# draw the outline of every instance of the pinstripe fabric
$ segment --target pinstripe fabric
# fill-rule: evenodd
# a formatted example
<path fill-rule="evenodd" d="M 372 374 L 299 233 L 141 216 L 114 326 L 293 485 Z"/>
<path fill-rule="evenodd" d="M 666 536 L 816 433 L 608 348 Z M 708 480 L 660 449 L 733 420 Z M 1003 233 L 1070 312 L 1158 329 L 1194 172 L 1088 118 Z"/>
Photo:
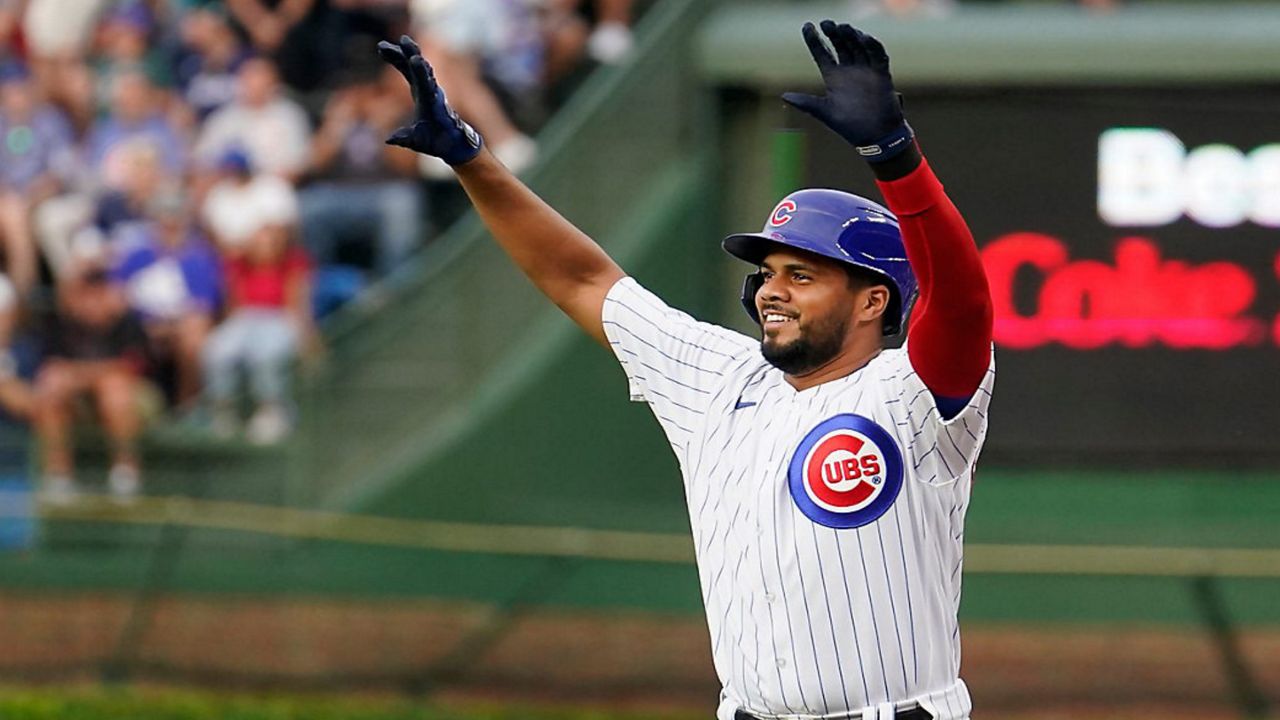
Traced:
<path fill-rule="evenodd" d="M 939 720 L 962 720 L 972 707 L 959 673 L 960 658 L 957 613 L 960 595 L 963 530 L 974 464 L 985 436 L 994 364 L 968 407 L 956 418 L 943 422 L 926 387 L 912 369 L 905 348 L 883 351 L 855 374 L 798 392 L 760 356 L 759 341 L 694 319 L 670 307 L 627 277 L 611 288 L 602 313 L 607 337 L 627 376 L 632 400 L 648 402 L 678 457 L 683 476 L 715 666 L 723 687 L 719 716 L 726 719 L 739 707 L 758 715 L 811 717 L 847 715 L 885 703 L 919 702 Z M 886 431 L 901 453 L 905 481 L 895 501 L 875 520 L 858 528 L 836 529 L 816 522 L 799 509 L 788 486 L 788 466 L 805 436 L 826 419 L 849 413 L 866 417 Z"/>

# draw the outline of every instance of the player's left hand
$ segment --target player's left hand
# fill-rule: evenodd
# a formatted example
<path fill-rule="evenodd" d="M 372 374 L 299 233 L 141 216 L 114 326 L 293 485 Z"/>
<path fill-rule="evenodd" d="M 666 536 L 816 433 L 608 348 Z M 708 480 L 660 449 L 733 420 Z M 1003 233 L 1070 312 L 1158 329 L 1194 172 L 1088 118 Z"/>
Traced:
<path fill-rule="evenodd" d="M 408 35 L 400 37 L 399 45 L 384 41 L 378 43 L 378 52 L 382 59 L 400 71 L 410 85 L 415 107 L 414 124 L 396 129 L 387 139 L 386 143 L 441 158 L 450 165 L 459 165 L 472 159 L 479 153 L 482 143 L 481 137 L 470 125 L 463 121 L 448 103 L 429 64 L 422 56 L 420 48 Z"/>
<path fill-rule="evenodd" d="M 801 28 L 804 39 L 821 73 L 827 92 L 822 96 L 791 92 L 782 95 L 784 101 L 817 119 L 855 146 L 859 153 L 872 162 L 887 161 L 912 145 L 913 134 L 902 113 L 900 102 L 889 71 L 889 59 L 883 45 L 875 38 L 848 25 L 824 19 L 820 25 L 835 52 L 834 58 L 811 22 Z"/>

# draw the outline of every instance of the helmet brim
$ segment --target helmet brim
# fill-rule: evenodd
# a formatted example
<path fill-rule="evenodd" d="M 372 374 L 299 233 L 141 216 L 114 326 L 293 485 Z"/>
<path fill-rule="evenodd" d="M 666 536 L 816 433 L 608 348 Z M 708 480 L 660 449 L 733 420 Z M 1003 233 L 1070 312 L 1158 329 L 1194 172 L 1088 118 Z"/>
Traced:
<path fill-rule="evenodd" d="M 832 255 L 828 246 L 812 241 L 802 235 L 777 232 L 769 233 L 741 233 L 728 236 L 722 242 L 722 246 L 725 251 L 737 258 L 756 266 L 761 265 L 766 257 L 772 252 L 779 250 L 799 249 L 839 261 L 848 261 L 847 257 Z"/>

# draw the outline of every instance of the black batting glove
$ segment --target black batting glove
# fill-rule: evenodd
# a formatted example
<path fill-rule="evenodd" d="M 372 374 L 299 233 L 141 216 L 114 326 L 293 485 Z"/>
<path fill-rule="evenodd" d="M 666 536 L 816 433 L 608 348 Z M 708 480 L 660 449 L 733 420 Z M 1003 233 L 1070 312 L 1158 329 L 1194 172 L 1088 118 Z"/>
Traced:
<path fill-rule="evenodd" d="M 782 100 L 816 118 L 854 146 L 858 153 L 874 164 L 888 161 L 914 147 L 912 130 L 903 116 L 899 97 L 895 90 L 889 70 L 889 59 L 883 46 L 877 39 L 846 24 L 825 20 L 819 25 L 835 52 L 834 58 L 811 22 L 802 27 L 803 37 L 820 72 L 827 92 L 822 96 L 791 92 L 783 94 Z"/>
<path fill-rule="evenodd" d="M 377 47 L 380 57 L 400 71 L 409 83 L 415 106 L 415 121 L 412 125 L 398 128 L 387 138 L 386 143 L 440 158 L 450 165 L 459 165 L 472 159 L 479 153 L 482 143 L 481 136 L 448 105 L 443 89 L 439 87 L 430 64 L 423 57 L 419 47 L 409 36 L 403 35 L 398 45 L 385 41 L 379 42 Z"/>

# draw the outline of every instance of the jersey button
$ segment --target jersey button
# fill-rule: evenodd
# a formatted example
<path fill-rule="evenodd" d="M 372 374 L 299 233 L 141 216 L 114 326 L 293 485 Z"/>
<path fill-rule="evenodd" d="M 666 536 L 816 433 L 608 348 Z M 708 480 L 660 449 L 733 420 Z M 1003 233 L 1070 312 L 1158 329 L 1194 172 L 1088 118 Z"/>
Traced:
<path fill-rule="evenodd" d="M 786 659 L 782 658 L 778 658 L 776 663 L 779 668 L 785 668 L 787 664 Z"/>
<path fill-rule="evenodd" d="M 766 592 L 763 597 L 767 603 L 771 603 L 775 601 L 776 597 L 773 593 Z"/>

